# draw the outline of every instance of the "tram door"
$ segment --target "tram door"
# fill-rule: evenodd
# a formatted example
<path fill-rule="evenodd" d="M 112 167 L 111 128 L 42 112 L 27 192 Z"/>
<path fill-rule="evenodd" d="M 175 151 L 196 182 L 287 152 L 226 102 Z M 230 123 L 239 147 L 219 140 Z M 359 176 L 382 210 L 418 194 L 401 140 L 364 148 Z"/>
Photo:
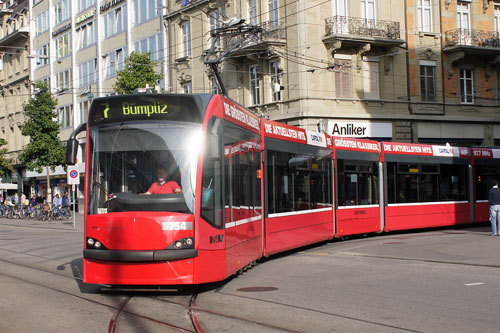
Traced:
<path fill-rule="evenodd" d="M 226 270 L 228 274 L 237 270 L 260 257 L 262 250 L 262 218 L 260 174 L 261 157 L 260 152 L 260 136 L 226 121 L 224 125 L 224 161 L 223 165 L 224 191 L 225 236 L 226 252 Z"/>

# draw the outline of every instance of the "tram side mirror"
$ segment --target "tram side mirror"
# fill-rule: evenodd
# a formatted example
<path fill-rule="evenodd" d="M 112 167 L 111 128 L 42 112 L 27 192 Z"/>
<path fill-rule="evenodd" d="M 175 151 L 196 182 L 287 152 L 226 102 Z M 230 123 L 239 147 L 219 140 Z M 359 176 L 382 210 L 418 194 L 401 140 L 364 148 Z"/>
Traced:
<path fill-rule="evenodd" d="M 78 148 L 79 146 L 79 141 L 76 139 L 70 139 L 67 141 L 66 152 L 66 164 L 69 165 L 74 165 L 76 164 Z"/>

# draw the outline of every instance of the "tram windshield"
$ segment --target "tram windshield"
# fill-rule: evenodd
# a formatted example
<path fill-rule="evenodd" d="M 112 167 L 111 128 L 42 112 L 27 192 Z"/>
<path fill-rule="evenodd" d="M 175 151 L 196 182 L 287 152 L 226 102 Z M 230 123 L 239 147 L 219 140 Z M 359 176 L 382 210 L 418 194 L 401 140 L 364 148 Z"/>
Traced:
<path fill-rule="evenodd" d="M 89 142 L 90 158 L 88 162 L 91 168 L 88 179 L 88 214 L 99 214 L 130 211 L 160 211 L 194 213 L 197 163 L 201 136 L 201 126 L 195 123 L 164 121 L 131 122 L 112 124 L 90 129 Z M 165 189 L 158 191 L 158 187 Z"/>

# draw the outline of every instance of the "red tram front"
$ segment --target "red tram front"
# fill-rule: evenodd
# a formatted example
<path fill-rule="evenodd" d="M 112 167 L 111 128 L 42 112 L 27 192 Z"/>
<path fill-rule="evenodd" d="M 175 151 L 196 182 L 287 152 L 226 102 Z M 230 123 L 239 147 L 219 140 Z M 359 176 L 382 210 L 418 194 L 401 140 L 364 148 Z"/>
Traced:
<path fill-rule="evenodd" d="M 231 101 L 217 95 L 138 94 L 96 98 L 90 108 L 87 126 L 87 156 L 86 160 L 84 282 L 115 285 L 160 285 L 193 284 L 221 280 L 261 256 L 262 249 L 260 129 L 258 118 Z M 150 186 L 156 182 L 161 186 L 158 176 L 158 170 L 166 170 L 168 181 L 181 188 L 180 194 L 172 191 L 149 194 Z M 225 154 L 229 150 L 237 153 Z"/>

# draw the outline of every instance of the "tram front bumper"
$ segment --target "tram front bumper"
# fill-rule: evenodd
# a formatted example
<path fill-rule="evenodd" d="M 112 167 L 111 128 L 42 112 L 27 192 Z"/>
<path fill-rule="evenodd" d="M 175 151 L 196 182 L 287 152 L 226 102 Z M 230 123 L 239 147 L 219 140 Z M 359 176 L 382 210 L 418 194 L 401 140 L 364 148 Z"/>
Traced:
<path fill-rule="evenodd" d="M 172 250 L 160 250 L 138 251 L 110 250 L 105 249 L 101 250 L 95 249 L 83 249 L 83 257 L 86 259 L 91 259 L 118 262 L 151 262 L 175 260 L 194 258 L 198 256 L 198 250 L 194 249 Z"/>

